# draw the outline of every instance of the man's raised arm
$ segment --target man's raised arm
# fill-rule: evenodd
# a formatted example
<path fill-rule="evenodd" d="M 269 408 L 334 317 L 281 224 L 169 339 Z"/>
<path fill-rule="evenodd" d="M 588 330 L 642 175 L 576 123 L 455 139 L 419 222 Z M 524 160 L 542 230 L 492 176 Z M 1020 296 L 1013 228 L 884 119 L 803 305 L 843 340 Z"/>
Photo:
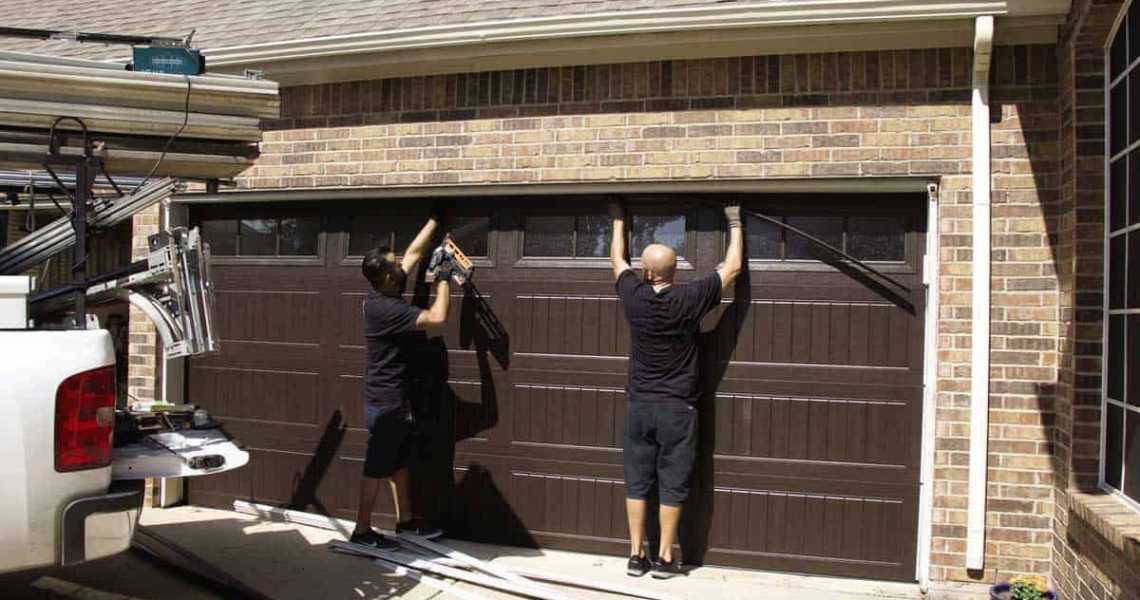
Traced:
<path fill-rule="evenodd" d="M 419 261 L 427 251 L 433 237 L 435 231 L 438 225 L 437 217 L 432 216 L 424 225 L 405 251 L 401 260 L 401 266 L 404 272 L 408 273 L 412 272 Z"/>
<path fill-rule="evenodd" d="M 624 271 L 632 269 L 626 258 L 626 231 L 625 227 L 626 213 L 623 206 L 618 202 L 614 201 L 609 204 L 609 213 L 613 221 L 613 232 L 610 253 L 611 262 L 615 278 L 620 276 Z"/>
<path fill-rule="evenodd" d="M 724 206 L 724 212 L 729 228 L 729 243 L 724 262 L 718 272 L 723 290 L 728 290 L 741 272 L 743 260 L 743 231 L 740 205 L 733 205 Z"/>

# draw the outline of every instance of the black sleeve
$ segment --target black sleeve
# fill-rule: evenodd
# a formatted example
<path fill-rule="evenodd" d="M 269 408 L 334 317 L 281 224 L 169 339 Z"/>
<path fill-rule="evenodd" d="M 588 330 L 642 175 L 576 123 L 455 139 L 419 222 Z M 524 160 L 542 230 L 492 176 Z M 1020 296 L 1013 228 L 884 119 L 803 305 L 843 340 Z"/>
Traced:
<path fill-rule="evenodd" d="M 713 273 L 686 286 L 685 310 L 688 317 L 697 321 L 719 304 L 722 297 L 721 280 L 718 273 Z"/>
<path fill-rule="evenodd" d="M 620 274 L 615 285 L 618 296 L 623 302 L 627 302 L 634 297 L 639 286 L 643 283 L 636 275 L 632 269 L 627 269 Z"/>

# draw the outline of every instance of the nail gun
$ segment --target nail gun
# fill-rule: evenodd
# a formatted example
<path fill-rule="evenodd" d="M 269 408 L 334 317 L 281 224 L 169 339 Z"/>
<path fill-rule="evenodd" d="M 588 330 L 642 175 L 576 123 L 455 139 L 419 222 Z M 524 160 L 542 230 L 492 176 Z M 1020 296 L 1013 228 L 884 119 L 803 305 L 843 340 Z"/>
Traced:
<path fill-rule="evenodd" d="M 456 283 L 462 283 L 470 281 L 474 270 L 474 265 L 470 258 L 457 246 L 449 233 L 441 245 L 434 250 L 427 269 L 437 280 L 446 271 Z"/>

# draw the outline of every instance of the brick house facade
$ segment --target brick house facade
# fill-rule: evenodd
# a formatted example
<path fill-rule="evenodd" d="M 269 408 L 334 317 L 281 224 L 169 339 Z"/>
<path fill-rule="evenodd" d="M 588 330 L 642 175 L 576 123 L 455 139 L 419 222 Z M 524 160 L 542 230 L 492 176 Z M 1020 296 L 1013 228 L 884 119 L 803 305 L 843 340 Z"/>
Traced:
<path fill-rule="evenodd" d="M 929 287 L 937 293 L 936 378 L 931 446 L 932 466 L 928 576 L 931 580 L 995 583 L 1024 572 L 1046 573 L 1063 599 L 1140 598 L 1137 516 L 1111 497 L 1095 493 L 1100 466 L 1102 305 L 1104 290 L 1104 45 L 1123 3 L 1119 0 L 1076 0 L 1054 44 L 1001 45 L 994 49 L 991 83 L 992 216 L 990 398 L 984 571 L 966 569 L 972 308 L 971 51 L 967 48 L 895 49 L 642 61 L 437 74 L 284 86 L 281 119 L 266 124 L 258 163 L 240 177 L 236 193 L 357 188 L 405 188 L 781 180 L 849 183 L 854 180 L 928 179 L 937 183 L 937 194 L 938 278 Z M 153 397 L 159 389 L 152 329 L 132 320 L 130 386 L 137 397 Z M 135 217 L 140 241 L 157 226 L 157 213 Z"/>

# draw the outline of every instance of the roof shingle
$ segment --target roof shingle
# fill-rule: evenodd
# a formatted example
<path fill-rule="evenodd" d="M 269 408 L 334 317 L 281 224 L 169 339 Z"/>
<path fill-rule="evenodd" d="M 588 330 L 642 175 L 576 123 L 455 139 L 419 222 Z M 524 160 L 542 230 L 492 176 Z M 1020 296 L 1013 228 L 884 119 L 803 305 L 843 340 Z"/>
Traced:
<path fill-rule="evenodd" d="M 209 49 L 328 36 L 549 16 L 577 15 L 647 9 L 661 9 L 731 3 L 764 3 L 772 0 L 325 0 L 318 2 L 307 0 L 122 0 L 98 3 L 81 3 L 59 0 L 5 0 L 4 26 L 123 34 L 182 37 L 196 29 L 194 40 L 198 47 Z M 0 49 L 99 59 L 125 57 L 128 53 L 125 47 L 0 37 Z"/>

